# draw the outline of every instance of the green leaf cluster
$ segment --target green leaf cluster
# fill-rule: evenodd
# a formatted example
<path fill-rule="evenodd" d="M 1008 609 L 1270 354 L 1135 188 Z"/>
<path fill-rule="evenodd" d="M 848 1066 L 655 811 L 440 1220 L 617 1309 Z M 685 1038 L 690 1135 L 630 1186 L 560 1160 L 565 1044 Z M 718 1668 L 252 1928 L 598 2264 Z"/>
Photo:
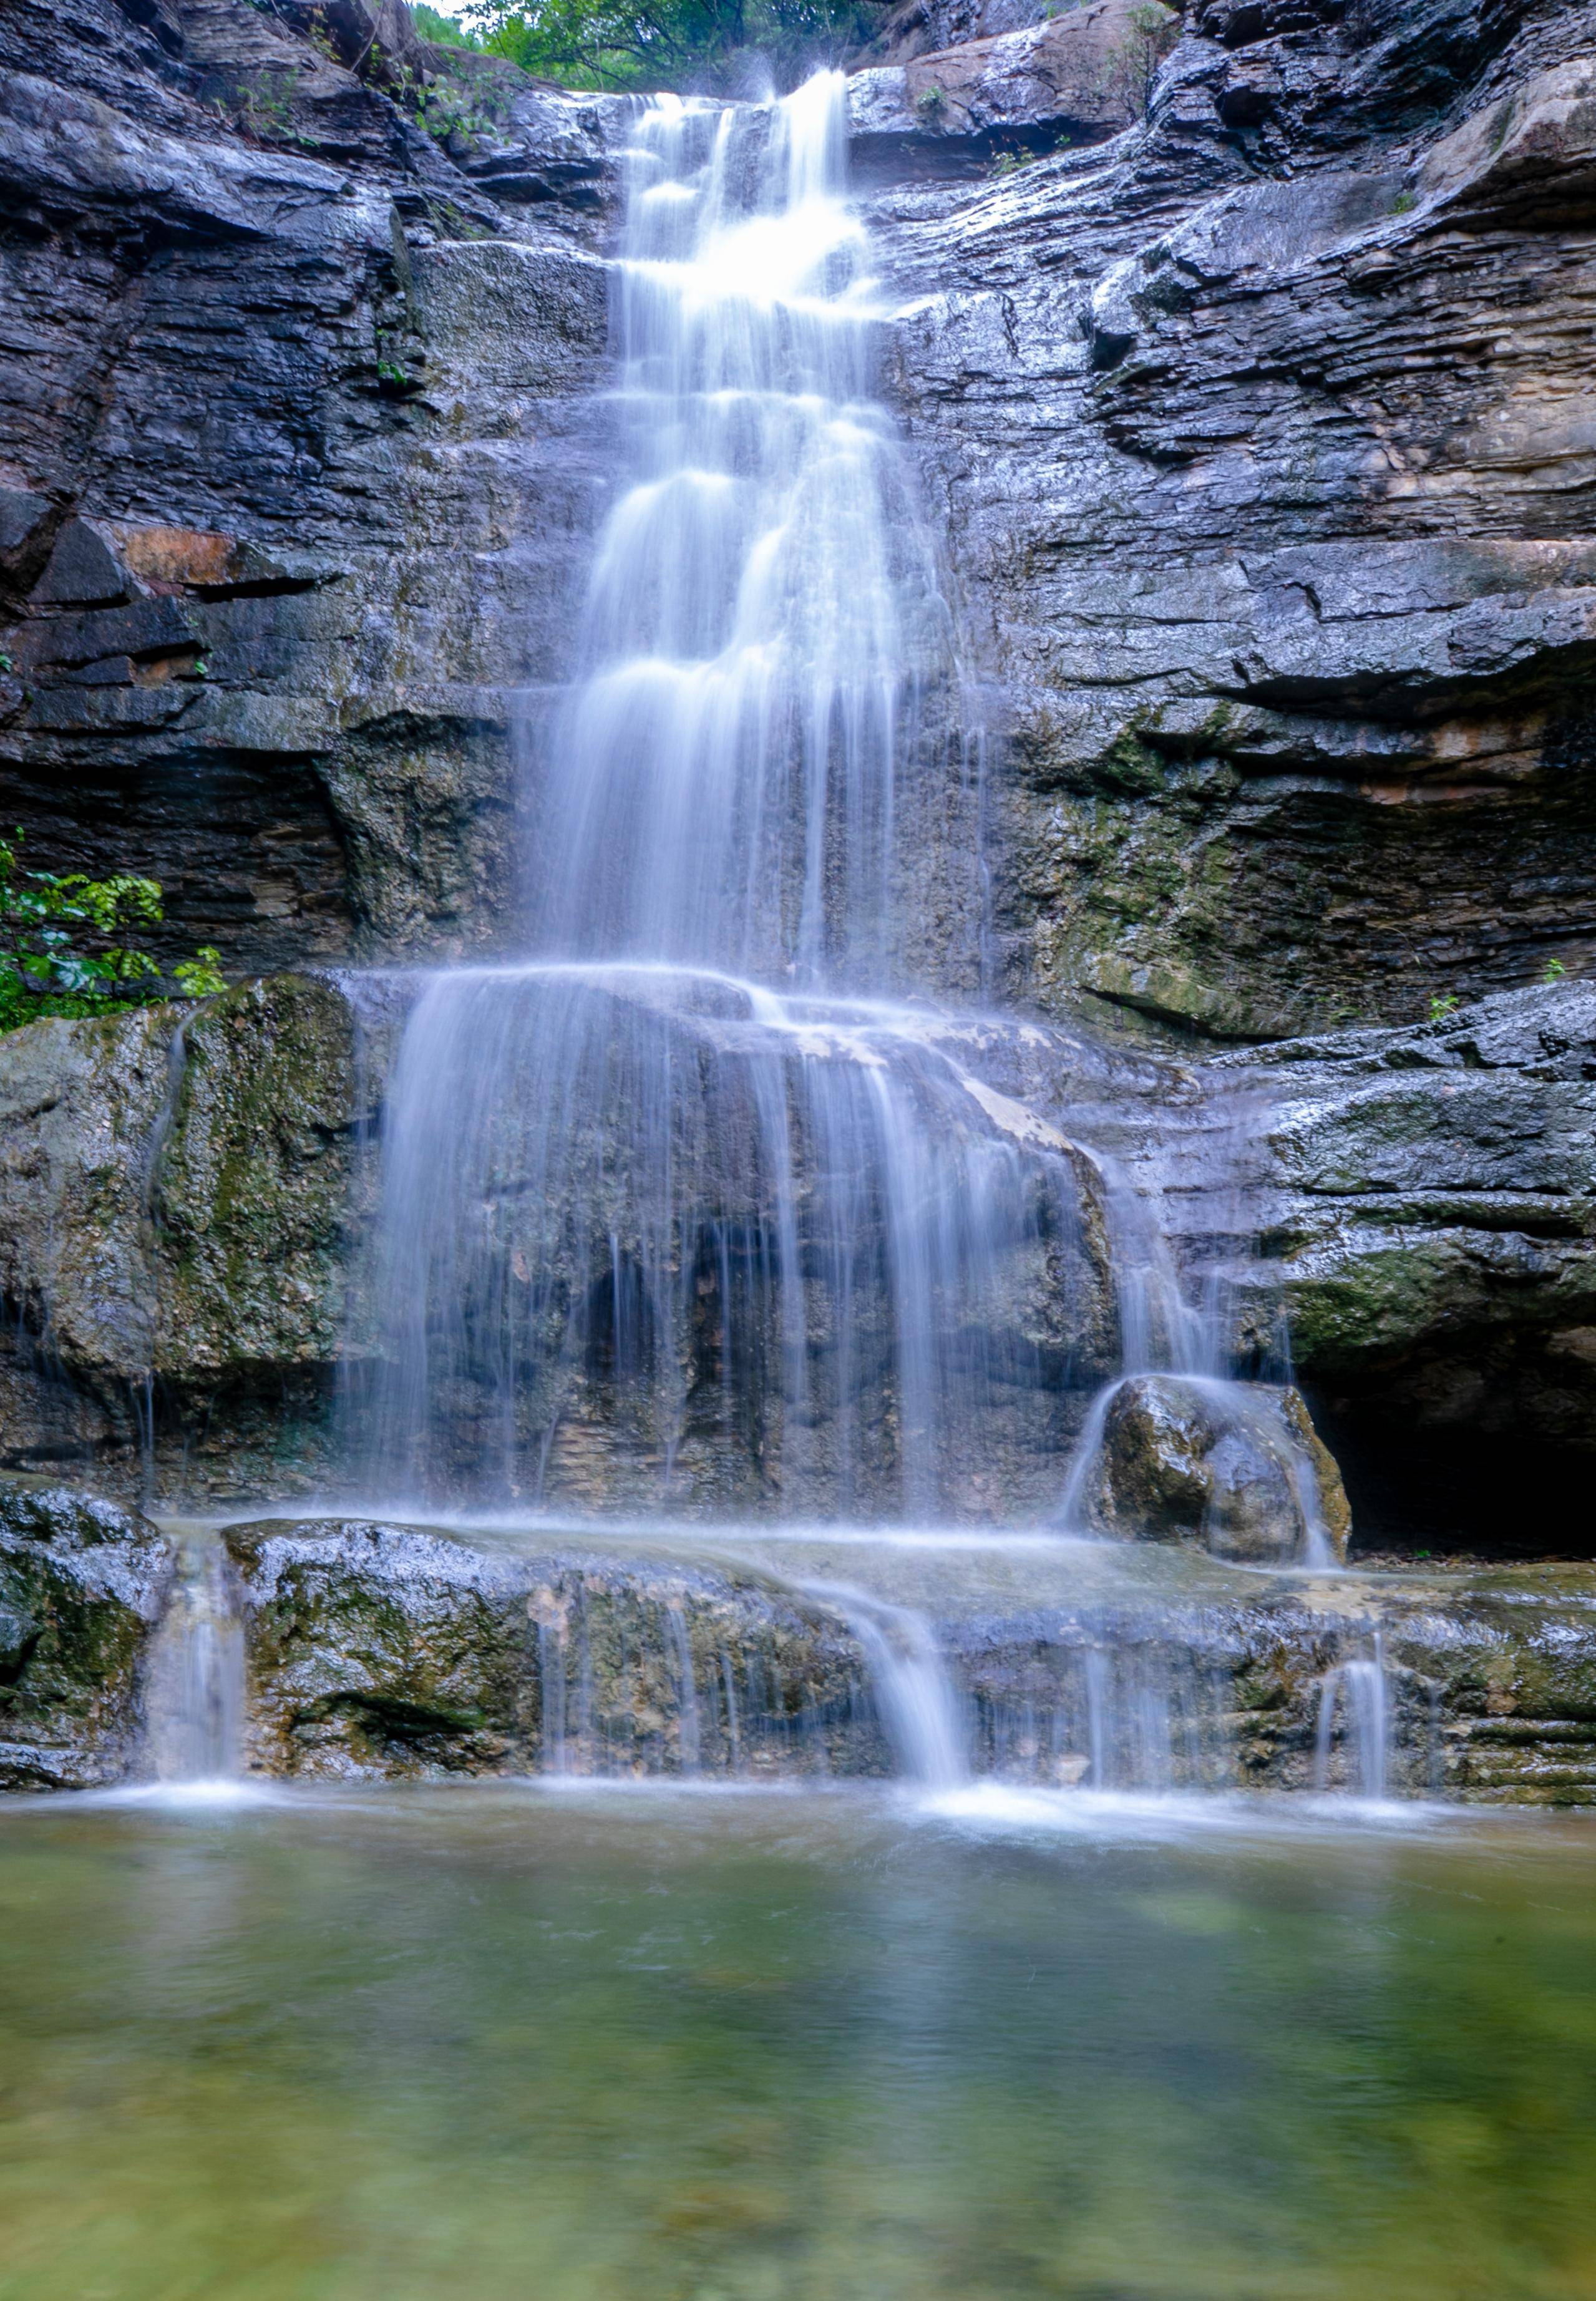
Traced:
<path fill-rule="evenodd" d="M 174 996 L 208 997 L 224 987 L 218 950 L 207 945 L 171 971 L 176 992 L 153 956 L 134 939 L 141 930 L 163 919 L 163 893 L 159 882 L 123 872 L 98 880 L 79 873 L 59 874 L 21 868 L 21 831 L 0 840 L 0 1028 L 12 1028 L 41 1014 L 79 1015 L 103 1011 L 108 1004 Z"/>
<path fill-rule="evenodd" d="M 426 0 L 417 0 L 412 11 L 417 29 L 423 38 L 435 45 L 471 49 L 480 48 L 480 41 L 455 20 L 426 4 Z"/>
<path fill-rule="evenodd" d="M 793 85 L 806 73 L 870 37 L 886 13 L 881 0 L 479 0 L 468 15 L 484 46 L 531 72 L 568 85 L 602 88 L 731 90 L 752 80 L 754 61 L 778 87 Z"/>

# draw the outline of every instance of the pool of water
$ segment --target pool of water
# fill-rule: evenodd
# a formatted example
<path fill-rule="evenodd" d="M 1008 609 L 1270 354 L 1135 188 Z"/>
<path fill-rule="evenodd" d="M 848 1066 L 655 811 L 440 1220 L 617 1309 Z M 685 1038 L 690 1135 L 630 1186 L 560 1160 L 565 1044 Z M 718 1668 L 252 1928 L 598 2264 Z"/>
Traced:
<path fill-rule="evenodd" d="M 508 1787 L 310 1798 L 19 1802 L 0 1817 L 0 2296 L 16 2301 L 1444 2301 L 1596 2295 L 1596 1823 L 1142 1803 L 973 1793 L 928 1807 L 887 1795 Z"/>

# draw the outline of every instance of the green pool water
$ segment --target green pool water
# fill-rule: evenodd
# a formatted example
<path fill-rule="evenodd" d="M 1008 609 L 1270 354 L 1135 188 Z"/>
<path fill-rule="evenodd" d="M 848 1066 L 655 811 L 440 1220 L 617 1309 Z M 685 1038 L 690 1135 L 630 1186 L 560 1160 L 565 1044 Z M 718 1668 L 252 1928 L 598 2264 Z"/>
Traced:
<path fill-rule="evenodd" d="M 1596 2295 L 1596 1826 L 1451 1818 L 1408 1829 L 1073 1805 L 931 1814 L 882 1796 L 461 1790 L 247 1805 L 13 1804 L 0 1818 L 0 2297 L 14 2301 L 1143 2301 L 1243 2297 L 1419 2301 Z"/>

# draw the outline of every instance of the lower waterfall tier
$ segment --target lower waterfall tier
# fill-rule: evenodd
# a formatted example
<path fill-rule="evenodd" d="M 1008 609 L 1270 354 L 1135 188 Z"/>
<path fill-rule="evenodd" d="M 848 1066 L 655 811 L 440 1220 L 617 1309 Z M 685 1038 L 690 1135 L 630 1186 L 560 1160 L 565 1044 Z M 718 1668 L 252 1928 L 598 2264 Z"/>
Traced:
<path fill-rule="evenodd" d="M 1241 1571 L 1199 1555 L 1033 1536 L 840 1537 L 835 1528 L 774 1538 L 759 1527 L 709 1542 L 648 1529 L 596 1547 L 589 1531 L 480 1532 L 464 1537 L 355 1520 L 271 1521 L 226 1530 L 246 1634 L 248 1765 L 256 1772 L 306 1779 L 553 1773 L 741 1779 L 895 1778 L 939 1795 L 990 1781 L 1039 1792 L 1222 1793 L 1251 1788 L 1513 1803 L 1596 1803 L 1596 1569 L 1575 1569 L 1386 1574 Z"/>
<path fill-rule="evenodd" d="M 170 1527 L 34 1482 L 0 1481 L 1 1786 L 40 1790 L 249 1776 L 311 1782 L 542 1776 L 744 1782 L 895 1780 L 923 1795 L 1288 1791 L 1494 1803 L 1596 1804 L 1596 1566 L 1259 1571 L 1189 1547 L 1087 1541 L 1039 1533 L 499 1525 L 449 1529 L 331 1517 Z"/>

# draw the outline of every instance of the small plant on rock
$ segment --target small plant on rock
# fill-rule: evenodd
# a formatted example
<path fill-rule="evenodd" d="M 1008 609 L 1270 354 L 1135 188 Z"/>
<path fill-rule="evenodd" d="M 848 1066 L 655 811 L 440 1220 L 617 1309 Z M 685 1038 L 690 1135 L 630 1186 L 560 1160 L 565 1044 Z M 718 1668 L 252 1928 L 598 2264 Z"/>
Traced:
<path fill-rule="evenodd" d="M 1566 978 L 1567 970 L 1564 963 L 1551 956 L 1545 962 L 1540 981 L 1546 985 L 1551 985 Z"/>
<path fill-rule="evenodd" d="M 1179 37 L 1182 20 L 1173 8 L 1160 4 L 1160 0 L 1144 0 L 1127 15 L 1125 38 L 1108 54 L 1105 69 L 1107 88 L 1123 108 L 1127 120 L 1132 122 L 1144 119 L 1149 106 L 1152 89 L 1159 68 Z"/>
<path fill-rule="evenodd" d="M 163 917 L 162 886 L 149 878 L 120 873 L 98 881 L 80 873 L 63 874 L 20 869 L 21 830 L 0 841 L 0 1028 L 8 1029 L 46 1015 L 82 1016 L 121 1003 L 141 1003 L 175 994 L 156 960 L 132 938 Z M 224 988 L 218 950 L 207 945 L 171 970 L 179 997 L 203 998 Z"/>
<path fill-rule="evenodd" d="M 1428 1019 L 1432 1022 L 1439 1022 L 1450 1017 L 1458 1008 L 1459 999 L 1454 994 L 1431 993 Z"/>

